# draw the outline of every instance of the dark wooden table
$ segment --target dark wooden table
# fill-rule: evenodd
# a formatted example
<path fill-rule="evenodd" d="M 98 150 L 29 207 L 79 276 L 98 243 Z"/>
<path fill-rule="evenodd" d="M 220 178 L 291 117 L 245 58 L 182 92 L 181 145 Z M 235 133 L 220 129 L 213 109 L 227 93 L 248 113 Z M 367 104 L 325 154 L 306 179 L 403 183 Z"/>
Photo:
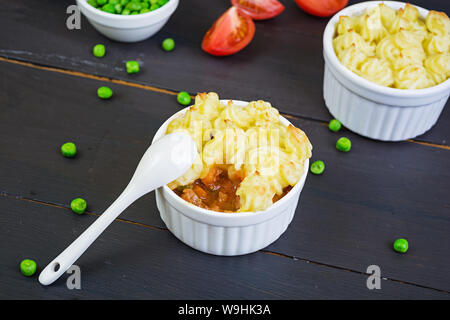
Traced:
<path fill-rule="evenodd" d="M 450 109 L 445 108 L 437 124 L 426 134 L 406 142 L 384 143 L 364 138 L 345 130 L 335 135 L 325 125 L 331 118 L 324 104 L 322 92 L 323 70 L 321 36 L 328 19 L 313 18 L 297 8 L 293 0 L 285 0 L 286 11 L 276 19 L 256 23 L 256 35 L 249 47 L 234 56 L 223 58 L 209 56 L 200 50 L 201 39 L 210 25 L 231 4 L 225 0 L 183 0 L 167 25 L 154 37 L 140 43 L 127 44 L 110 41 L 95 31 L 83 17 L 81 30 L 66 29 L 66 9 L 73 1 L 50 1 L 0 0 L 0 266 L 0 298 L 81 299 L 121 298 L 192 299 L 450 299 L 450 125 Z M 324 159 L 327 169 L 322 176 L 309 175 L 293 222 L 277 242 L 256 253 L 237 257 L 222 257 L 203 254 L 181 243 L 168 231 L 159 216 L 153 193 L 143 197 L 124 212 L 76 263 L 82 269 L 81 290 L 67 290 L 66 275 L 50 286 L 42 287 L 36 277 L 26 278 L 19 273 L 18 265 L 24 257 L 36 260 L 40 270 L 92 223 L 122 191 L 160 124 L 180 108 L 175 96 L 180 89 L 193 93 L 215 90 L 221 97 L 245 100 L 264 99 L 270 101 L 297 126 L 307 133 L 314 147 L 313 160 Z M 382 277 L 381 290 L 367 290 L 368 265 L 379 265 Z M 75 159 L 64 159 L 59 152 L 60 145 L 67 141 L 75 141 L 80 151 Z M 88 213 L 80 216 L 70 212 L 69 203 L 74 197 L 84 197 L 88 203 Z M 450 2 L 446 0 L 411 1 L 421 6 L 450 13 Z M 341 134 L 349 137 L 353 144 L 351 153 L 339 153 L 333 145 Z M 391 242 L 400 237 L 408 238 L 410 245 L 409 253 L 401 255 L 393 251 Z M 132 77 L 124 71 L 124 60 L 139 60 L 143 70 Z M 116 94 L 110 101 L 100 101 L 95 90 L 102 85 L 110 86 Z M 98 43 L 106 44 L 108 54 L 100 60 L 91 54 L 92 46 Z M 174 37 L 177 50 L 167 53 L 159 48 L 165 37 Z"/>

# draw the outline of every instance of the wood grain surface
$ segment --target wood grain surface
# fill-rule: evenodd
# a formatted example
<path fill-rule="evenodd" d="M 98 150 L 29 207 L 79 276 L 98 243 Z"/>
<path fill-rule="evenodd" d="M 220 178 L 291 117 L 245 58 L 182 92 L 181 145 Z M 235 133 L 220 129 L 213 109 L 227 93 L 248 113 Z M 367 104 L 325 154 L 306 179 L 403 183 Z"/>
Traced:
<path fill-rule="evenodd" d="M 363 273 L 370 264 L 380 265 L 384 277 L 450 292 L 447 272 L 450 222 L 448 215 L 449 150 L 412 143 L 382 143 L 362 138 L 347 131 L 334 134 L 324 125 L 313 121 L 290 118 L 292 122 L 307 133 L 314 147 L 312 160 L 321 159 L 326 162 L 326 172 L 321 176 L 309 175 L 294 220 L 286 233 L 266 250 L 280 254 Z M 43 205 L 53 204 L 61 209 L 67 208 L 74 197 L 84 197 L 88 202 L 88 211 L 95 215 L 101 214 L 120 193 L 131 177 L 138 160 L 146 149 L 161 123 L 180 108 L 173 95 L 67 74 L 4 62 L 0 62 L 2 73 L 0 80 L 0 103 L 3 107 L 0 114 L 0 136 L 2 172 L 0 188 L 4 196 L 32 200 Z M 166 227 L 158 215 L 153 193 L 142 198 L 125 211 L 119 218 L 159 230 Z M 66 159 L 60 155 L 59 146 L 66 141 L 74 141 L 80 150 L 75 159 Z M 407 255 L 400 255 L 392 251 L 392 241 L 399 237 L 407 237 L 412 247 Z M 339 153 L 334 146 L 339 136 L 347 136 L 354 142 L 350 153 Z M 110 85 L 116 94 L 108 101 L 97 99 L 96 88 L 102 85 Z"/>
<path fill-rule="evenodd" d="M 74 2 L 70 0 L 52 1 L 0 0 L 2 7 L 0 14 L 0 40 L 0 56 L 115 78 L 177 91 L 184 90 L 193 93 L 208 91 L 220 92 L 223 97 L 244 100 L 265 99 L 279 106 L 280 111 L 309 119 L 327 121 L 331 119 L 323 100 L 323 77 L 322 34 L 328 19 L 320 19 L 306 14 L 297 7 L 293 0 L 282 1 L 287 9 L 276 19 L 256 22 L 256 35 L 249 46 L 234 56 L 220 58 L 209 56 L 200 49 L 201 40 L 210 26 L 230 5 L 230 0 L 210 0 L 206 6 L 204 0 L 183 0 L 165 27 L 151 39 L 137 43 L 129 44 L 114 42 L 97 33 L 86 19 L 82 19 L 81 30 L 68 30 L 65 24 L 67 16 L 65 8 Z M 436 144 L 450 145 L 450 129 L 447 124 L 450 119 L 450 112 L 446 106 L 436 125 L 428 132 L 415 139 Z M 450 13 L 450 1 L 445 0 L 409 1 L 427 8 Z M 142 64 L 142 71 L 137 75 L 126 75 L 124 61 L 137 59 Z M 92 55 L 92 46 L 101 42 L 107 46 L 107 55 L 100 60 Z M 167 37 L 174 37 L 177 49 L 167 54 L 161 48 L 161 41 Z"/>
<path fill-rule="evenodd" d="M 153 38 L 134 45 L 110 41 L 97 33 L 83 17 L 80 31 L 69 31 L 65 26 L 66 8 L 72 1 L 12 1 L 0 0 L 0 175 L 0 299 L 374 299 L 450 299 L 450 279 L 447 271 L 450 260 L 450 176 L 449 111 L 447 106 L 435 127 L 421 137 L 401 143 L 383 143 L 361 137 L 344 129 L 334 134 L 325 126 L 330 118 L 322 98 L 323 64 L 321 38 L 327 19 L 314 18 L 299 10 L 293 1 L 283 1 L 286 11 L 275 19 L 256 23 L 256 35 L 249 47 L 232 57 L 214 58 L 199 50 L 201 39 L 212 22 L 230 5 L 228 1 L 183 0 L 167 25 Z M 159 216 L 153 193 L 145 196 L 129 207 L 76 263 L 82 269 L 82 290 L 68 290 L 65 283 L 67 275 L 48 288 L 38 284 L 37 277 L 27 278 L 20 274 L 18 265 L 23 258 L 36 259 L 40 270 L 93 222 L 123 190 L 160 125 L 180 108 L 175 95 L 180 89 L 191 92 L 216 91 L 222 97 L 243 100 L 265 99 L 272 102 L 292 123 L 306 132 L 313 145 L 313 160 L 323 160 L 327 168 L 321 177 L 309 174 L 293 221 L 285 233 L 272 245 L 253 254 L 237 257 L 220 257 L 203 254 L 181 243 L 168 230 Z M 367 267 L 374 264 L 381 267 L 382 290 L 367 290 Z M 411 1 L 420 6 L 449 13 L 450 2 L 441 0 Z M 79 216 L 70 211 L 69 205 L 74 197 L 82 197 L 88 201 L 87 214 Z M 76 143 L 79 151 L 74 159 L 62 158 L 59 147 L 68 140 Z M 408 239 L 410 248 L 407 254 L 399 254 L 392 250 L 392 242 L 401 236 Z M 346 154 L 337 151 L 334 144 L 341 135 L 352 139 L 352 150 Z M 130 76 L 125 73 L 124 62 L 131 59 L 137 59 L 143 68 L 139 74 Z M 98 99 L 96 89 L 104 84 L 114 90 L 113 99 L 106 101 Z M 107 55 L 102 59 L 95 58 L 90 51 L 96 42 L 107 45 Z M 165 53 L 159 44 L 168 36 L 176 40 L 176 51 Z"/>
<path fill-rule="evenodd" d="M 65 210 L 21 200 L 0 197 L 0 240 L 3 246 L 7 245 L 8 250 L 3 250 L 0 262 L 0 299 L 204 299 L 318 299 L 322 298 L 397 299 L 447 299 L 448 294 L 388 280 L 381 280 L 381 290 L 368 290 L 366 286 L 366 275 L 314 264 L 260 252 L 244 256 L 231 258 L 208 255 L 191 249 L 180 242 L 168 232 L 117 221 L 113 223 L 76 263 L 81 269 L 81 290 L 68 290 L 66 284 L 68 274 L 64 275 L 51 286 L 46 287 L 39 285 L 36 275 L 28 279 L 19 273 L 18 265 L 22 259 L 32 256 L 37 262 L 40 270 L 54 257 L 54 253 L 64 249 L 72 240 L 94 221 L 94 217 L 87 215 L 79 216 Z"/>

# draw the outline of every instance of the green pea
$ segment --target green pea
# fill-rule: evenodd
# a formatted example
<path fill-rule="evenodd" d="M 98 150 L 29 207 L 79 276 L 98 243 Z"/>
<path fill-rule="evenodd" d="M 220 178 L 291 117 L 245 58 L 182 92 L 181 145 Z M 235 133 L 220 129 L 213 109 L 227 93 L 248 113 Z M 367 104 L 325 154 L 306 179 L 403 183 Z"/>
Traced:
<path fill-rule="evenodd" d="M 161 7 L 161 6 L 165 5 L 168 1 L 169 0 L 158 0 L 157 4 Z"/>
<path fill-rule="evenodd" d="M 106 51 L 105 46 L 102 44 L 98 44 L 93 47 L 93 55 L 96 57 L 100 58 L 104 56 Z"/>
<path fill-rule="evenodd" d="M 142 9 L 148 9 L 150 6 L 148 2 L 141 2 L 141 5 Z"/>
<path fill-rule="evenodd" d="M 99 7 L 98 6 L 97 1 L 95 0 L 89 0 L 86 2 L 95 8 Z"/>
<path fill-rule="evenodd" d="M 110 99 L 112 97 L 113 93 L 113 92 L 109 87 L 103 86 L 101 87 L 99 87 L 97 91 L 98 97 L 102 99 Z"/>
<path fill-rule="evenodd" d="M 129 0 L 120 0 L 120 4 L 123 6 L 126 6 L 129 2 Z"/>
<path fill-rule="evenodd" d="M 342 125 L 341 125 L 340 121 L 336 120 L 338 119 L 334 119 L 329 122 L 329 129 L 334 132 L 336 132 L 340 130 Z"/>
<path fill-rule="evenodd" d="M 140 69 L 139 64 L 137 61 L 127 61 L 126 63 L 126 67 L 127 73 L 131 74 L 138 73 Z"/>
<path fill-rule="evenodd" d="M 177 101 L 182 105 L 186 106 L 190 104 L 191 102 L 191 98 L 188 92 L 182 91 L 178 93 L 177 97 Z"/>
<path fill-rule="evenodd" d="M 175 43 L 173 39 L 171 38 L 166 38 L 162 43 L 162 48 L 166 51 L 172 51 L 174 49 L 175 45 Z"/>
<path fill-rule="evenodd" d="M 107 0 L 96 0 L 98 6 L 101 6 L 106 4 L 107 2 Z"/>
<path fill-rule="evenodd" d="M 393 243 L 394 250 L 401 253 L 405 253 L 408 249 L 409 245 L 408 246 L 408 241 L 405 239 L 400 238 L 400 239 L 395 240 L 394 245 Z"/>
<path fill-rule="evenodd" d="M 137 11 L 133 11 L 132 10 L 131 15 L 135 15 L 140 13 Z"/>
<path fill-rule="evenodd" d="M 149 0 L 149 1 L 151 5 L 156 4 L 157 4 L 158 0 Z"/>
<path fill-rule="evenodd" d="M 115 14 L 115 9 L 113 4 L 108 3 L 108 4 L 103 5 L 101 9 L 102 9 L 102 11 L 109 13 Z"/>
<path fill-rule="evenodd" d="M 33 275 L 34 274 L 35 274 L 37 267 L 36 262 L 30 259 L 24 259 L 20 264 L 20 269 L 22 274 L 28 277 Z"/>
<path fill-rule="evenodd" d="M 150 6 L 150 10 L 153 11 L 159 8 L 159 5 L 157 4 L 153 4 Z"/>
<path fill-rule="evenodd" d="M 109 0 L 108 2 L 113 5 L 119 4 L 120 0 Z"/>
<path fill-rule="evenodd" d="M 123 15 L 130 15 L 131 11 L 128 9 L 122 9 L 124 10 L 120 13 Z"/>
<path fill-rule="evenodd" d="M 147 8 L 142 8 L 144 9 L 141 9 L 139 13 L 141 14 L 146 13 L 151 11 L 151 10 Z"/>
<path fill-rule="evenodd" d="M 325 169 L 325 165 L 323 161 L 319 160 L 315 161 L 311 164 L 310 169 L 311 173 L 318 175 L 322 174 L 323 173 Z"/>
<path fill-rule="evenodd" d="M 87 205 L 86 201 L 84 199 L 80 198 L 77 198 L 72 200 L 70 206 L 73 212 L 77 213 L 78 214 L 82 214 L 85 212 Z"/>
<path fill-rule="evenodd" d="M 337 140 L 336 147 L 339 151 L 346 152 L 350 151 L 351 147 L 351 142 L 348 138 L 344 137 L 341 137 L 341 138 Z"/>
<path fill-rule="evenodd" d="M 114 5 L 115 13 L 120 14 L 122 11 L 122 5 L 120 3 L 116 3 L 118 4 Z"/>
<path fill-rule="evenodd" d="M 77 152 L 77 149 L 75 144 L 71 142 L 66 142 L 68 143 L 64 143 L 61 147 L 61 152 L 64 157 L 71 158 L 75 156 Z"/>
<path fill-rule="evenodd" d="M 142 7 L 140 3 L 135 1 L 133 1 L 129 2 L 126 6 L 126 8 L 132 11 L 139 11 L 143 8 Z"/>

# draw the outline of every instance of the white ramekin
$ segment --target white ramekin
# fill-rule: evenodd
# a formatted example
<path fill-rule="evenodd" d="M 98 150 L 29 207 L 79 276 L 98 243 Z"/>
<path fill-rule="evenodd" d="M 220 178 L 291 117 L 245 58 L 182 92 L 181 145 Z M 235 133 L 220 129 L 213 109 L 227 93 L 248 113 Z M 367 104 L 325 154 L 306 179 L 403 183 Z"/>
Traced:
<path fill-rule="evenodd" d="M 323 37 L 323 50 L 325 63 L 324 74 L 324 95 L 325 103 L 331 114 L 337 119 L 342 122 L 345 127 L 361 135 L 374 139 L 386 141 L 397 141 L 409 139 L 422 134 L 431 128 L 436 122 L 443 109 L 450 94 L 450 79 L 438 85 L 429 88 L 412 90 L 405 90 L 386 87 L 371 82 L 357 75 L 341 64 L 336 55 L 332 45 L 332 41 L 335 34 L 335 26 L 341 16 L 349 16 L 360 15 L 368 8 L 376 6 L 382 2 L 386 5 L 397 10 L 404 7 L 405 3 L 393 1 L 369 1 L 350 6 L 337 13 L 327 24 Z M 422 18 L 426 17 L 428 10 L 416 6 Z"/>
<path fill-rule="evenodd" d="M 110 14 L 89 5 L 86 0 L 77 0 L 78 7 L 95 29 L 105 36 L 113 40 L 124 42 L 135 42 L 144 40 L 150 37 L 159 31 L 165 24 L 178 6 L 179 0 L 171 0 L 162 7 L 150 12 L 136 15 L 130 15 Z"/>
<path fill-rule="evenodd" d="M 257 251 L 267 246 L 279 238 L 289 225 L 295 213 L 301 191 L 304 185 L 309 168 L 309 159 L 304 163 L 304 173 L 299 182 L 281 199 L 265 210 L 256 212 L 224 213 L 212 211 L 198 207 L 182 199 L 166 186 L 156 189 L 156 203 L 162 219 L 170 231 L 181 241 L 195 249 L 211 254 L 228 256 L 241 255 Z M 152 140 L 155 141 L 163 136 L 169 123 L 175 118 L 185 113 L 188 108 L 184 108 L 168 119 L 159 129 Z M 240 106 L 246 106 L 247 102 L 233 100 L 234 104 Z M 287 126 L 290 122 L 280 115 L 280 121 Z M 221 100 L 225 104 L 228 100 Z"/>

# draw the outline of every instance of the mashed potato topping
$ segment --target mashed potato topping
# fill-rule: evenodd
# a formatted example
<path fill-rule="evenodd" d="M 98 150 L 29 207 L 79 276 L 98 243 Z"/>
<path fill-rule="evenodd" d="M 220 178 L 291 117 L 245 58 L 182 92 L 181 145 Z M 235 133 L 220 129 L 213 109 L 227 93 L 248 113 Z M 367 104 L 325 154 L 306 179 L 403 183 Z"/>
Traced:
<path fill-rule="evenodd" d="M 270 103 L 259 100 L 250 102 L 246 107 L 236 106 L 231 100 L 226 104 L 220 102 L 217 93 L 201 93 L 196 96 L 194 105 L 189 108 L 185 114 L 171 121 L 167 128 L 166 134 L 178 131 L 185 131 L 195 140 L 199 153 L 192 167 L 181 177 L 169 184 L 170 188 L 174 190 L 186 200 L 198 206 L 218 211 L 253 211 L 264 210 L 290 190 L 300 179 L 304 172 L 304 161 L 311 157 L 312 146 L 304 132 L 292 125 L 286 126 L 280 122 L 278 111 Z"/>
<path fill-rule="evenodd" d="M 384 86 L 402 89 L 417 89 L 430 87 L 438 84 L 450 78 L 450 20 L 444 12 L 430 11 L 424 21 L 420 18 L 418 9 L 407 3 L 404 8 L 397 11 L 382 3 L 377 6 L 369 9 L 362 15 L 353 17 L 340 16 L 336 28 L 336 35 L 333 41 L 333 47 L 340 62 L 355 73 L 371 81 Z"/>

